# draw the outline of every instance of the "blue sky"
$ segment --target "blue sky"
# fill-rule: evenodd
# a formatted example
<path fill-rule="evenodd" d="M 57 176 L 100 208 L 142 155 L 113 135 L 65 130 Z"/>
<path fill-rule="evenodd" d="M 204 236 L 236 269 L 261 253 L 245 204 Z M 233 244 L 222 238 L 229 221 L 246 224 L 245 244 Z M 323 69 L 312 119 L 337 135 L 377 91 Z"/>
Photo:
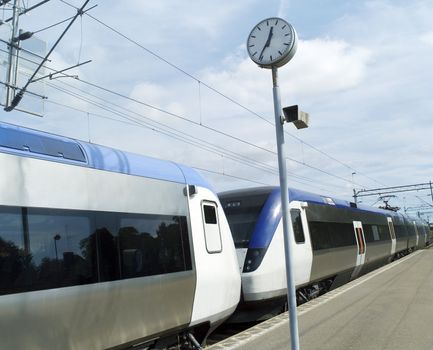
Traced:
<path fill-rule="evenodd" d="M 227 1 L 90 1 L 89 6 L 99 5 L 88 13 L 137 42 L 142 48 L 126 40 L 88 16 L 78 20 L 54 53 L 49 66 L 58 69 L 89 59 L 93 62 L 70 72 L 84 80 L 104 87 L 136 100 L 119 97 L 70 78 L 47 81 L 44 93 L 48 98 L 44 106 L 44 118 L 39 118 L 19 112 L 0 113 L 0 120 L 78 138 L 160 158 L 178 161 L 207 171 L 201 172 L 218 191 L 248 186 L 278 183 L 273 115 L 271 76 L 268 70 L 258 68 L 249 60 L 245 48 L 246 38 L 253 26 L 266 17 L 281 16 L 296 28 L 299 38 L 298 51 L 293 60 L 280 69 L 280 84 L 283 106 L 298 104 L 311 115 L 311 127 L 305 131 L 286 124 L 285 130 L 304 142 L 287 135 L 289 185 L 350 200 L 353 186 L 359 189 L 427 182 L 431 180 L 433 139 L 432 103 L 433 5 L 432 1 Z M 20 18 L 20 27 L 26 30 L 37 30 L 73 15 L 75 10 L 58 0 L 52 0 L 44 7 Z M 431 200 L 424 192 L 400 195 L 389 203 L 401 206 L 415 206 Z M 62 31 L 62 25 L 37 34 L 49 47 Z M 143 126 L 144 121 L 155 126 L 165 128 L 161 134 Z M 151 51 L 191 75 L 187 75 L 146 51 Z M 107 109 L 107 101 L 116 104 L 116 112 Z M 101 101 L 105 109 L 90 102 L 89 98 Z M 369 198 L 364 201 L 372 205 L 378 198 Z M 81 96 L 65 94 L 65 88 Z M 82 1 L 70 0 L 78 7 Z M 8 28 L 0 26 L 0 34 Z M 36 1 L 23 1 L 32 5 Z M 75 110 L 54 103 L 67 105 Z M 157 107 L 159 111 L 145 105 Z"/>

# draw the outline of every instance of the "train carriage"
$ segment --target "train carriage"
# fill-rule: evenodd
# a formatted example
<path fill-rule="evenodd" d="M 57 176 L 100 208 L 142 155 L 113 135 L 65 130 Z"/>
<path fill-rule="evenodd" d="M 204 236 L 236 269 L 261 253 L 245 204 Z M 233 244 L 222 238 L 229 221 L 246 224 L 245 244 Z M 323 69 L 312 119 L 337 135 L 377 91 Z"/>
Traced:
<path fill-rule="evenodd" d="M 359 206 L 354 203 L 289 188 L 290 210 L 293 233 L 290 237 L 293 248 L 294 279 L 297 291 L 298 302 L 306 301 L 343 284 L 423 245 L 412 219 L 406 218 L 395 212 L 364 206 Z M 219 195 L 231 228 L 238 256 L 239 267 L 242 272 L 242 302 L 231 321 L 235 322 L 256 319 L 265 319 L 283 310 L 286 298 L 286 283 L 281 204 L 281 193 L 279 187 L 262 187 L 224 192 Z"/>
<path fill-rule="evenodd" d="M 200 343 L 208 332 L 231 314 L 239 301 L 240 279 L 232 237 L 219 200 L 204 180 L 191 169 L 175 163 L 163 161 L 2 123 L 0 129 L 0 333 L 4 349 L 98 349 L 130 347 L 139 343 L 159 348 L 178 343 L 182 335 L 195 336 Z"/>

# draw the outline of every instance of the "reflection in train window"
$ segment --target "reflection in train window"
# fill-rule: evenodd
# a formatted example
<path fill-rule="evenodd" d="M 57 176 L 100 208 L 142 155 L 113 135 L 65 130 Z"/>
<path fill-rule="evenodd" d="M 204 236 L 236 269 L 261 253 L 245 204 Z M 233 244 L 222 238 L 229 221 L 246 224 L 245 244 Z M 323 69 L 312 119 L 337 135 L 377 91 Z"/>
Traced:
<path fill-rule="evenodd" d="M 24 282 L 22 281 L 25 268 L 26 254 L 24 244 L 23 225 L 21 209 L 19 208 L 2 208 L 0 218 L 0 294 L 3 294 L 3 290 L 9 290 L 12 292 L 19 289 Z"/>
<path fill-rule="evenodd" d="M 303 230 L 301 216 L 301 211 L 298 209 L 292 209 L 291 211 L 290 209 L 293 231 L 296 244 L 297 243 L 304 243 L 305 241 L 304 231 Z"/>
<path fill-rule="evenodd" d="M 313 250 L 317 250 L 328 249 L 339 247 L 354 245 L 356 244 L 356 240 L 353 231 L 353 224 L 345 223 L 327 222 L 309 221 L 309 227 L 311 239 Z"/>
<path fill-rule="evenodd" d="M 0 295 L 70 286 L 183 271 L 192 269 L 192 264 L 186 216 L 111 213 L 71 210 L 6 207 L 0 206 Z"/>
<path fill-rule="evenodd" d="M 185 270 L 185 263 L 182 252 L 182 237 L 180 233 L 180 222 L 178 217 L 165 216 L 159 215 L 128 215 L 124 214 L 120 220 L 119 241 L 121 268 L 122 278 L 128 278 L 160 274 Z"/>

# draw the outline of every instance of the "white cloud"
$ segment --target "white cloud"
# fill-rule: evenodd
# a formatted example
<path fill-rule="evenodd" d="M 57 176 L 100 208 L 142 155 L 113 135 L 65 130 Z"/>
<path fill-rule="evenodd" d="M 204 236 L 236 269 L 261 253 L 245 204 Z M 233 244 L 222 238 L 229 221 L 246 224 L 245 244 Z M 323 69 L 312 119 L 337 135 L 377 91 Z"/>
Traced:
<path fill-rule="evenodd" d="M 428 45 L 433 46 L 433 31 L 431 31 L 426 33 L 425 33 L 420 36 L 420 41 Z"/>
<path fill-rule="evenodd" d="M 291 4 L 289 0 L 235 2 L 163 1 L 149 1 L 135 0 L 128 4 L 106 0 L 91 12 L 95 16 L 233 99 L 273 122 L 272 83 L 270 72 L 256 67 L 246 55 L 244 43 L 251 26 L 261 19 L 275 14 L 284 17 L 289 8 L 295 21 L 300 39 L 298 51 L 293 60 L 279 71 L 283 105 L 298 104 L 311 114 L 311 128 L 297 132 L 287 124 L 287 130 L 369 176 L 389 185 L 426 181 L 432 172 L 430 152 L 433 148 L 431 95 L 433 43 L 431 24 L 433 7 L 429 1 L 398 2 L 388 0 L 352 2 L 341 5 L 329 4 L 323 17 L 323 9 L 304 3 Z M 243 139 L 260 147 L 275 150 L 275 138 L 273 126 L 209 89 L 90 19 L 83 16 L 83 57 L 94 61 L 78 71 L 80 76 L 105 87 Z M 162 158 L 170 159 L 264 182 L 275 183 L 277 176 L 250 167 L 146 129 L 92 117 L 90 134 L 93 141 Z M 82 89 L 132 110 L 142 116 L 154 119 L 211 143 L 274 167 L 277 159 L 270 154 L 144 106 L 79 84 Z M 317 181 L 316 185 L 350 196 L 351 170 L 288 137 L 287 154 L 349 180 L 335 179 L 290 161 L 289 168 L 297 174 Z M 47 108 L 47 116 L 40 120 L 18 114 L 1 114 L 1 120 L 84 138 L 88 136 L 86 115 L 66 110 Z M 60 68 L 76 63 L 81 42 L 81 26 L 78 21 L 62 42 L 51 65 Z M 55 10 L 42 11 L 19 19 L 22 28 L 39 29 L 42 23 L 54 23 L 72 14 L 74 10 L 59 2 L 48 2 Z M 50 93 L 49 98 L 116 118 L 121 117 L 66 95 Z M 234 179 L 213 176 L 217 189 L 236 188 Z M 358 174 L 354 180 L 371 187 L 378 184 Z M 52 42 L 57 39 L 58 29 L 42 32 Z M 299 9 L 311 10 L 307 15 Z M 76 6 L 82 1 L 74 0 Z"/>
<path fill-rule="evenodd" d="M 300 40 L 297 52 L 293 60 L 279 70 L 279 80 L 283 96 L 292 101 L 294 96 L 307 99 L 352 88 L 360 84 L 365 76 L 371 55 L 368 49 L 352 46 L 346 42 L 340 40 L 322 39 Z M 249 106 L 254 110 L 263 111 L 269 111 L 269 107 L 264 110 L 264 106 L 269 105 L 269 94 L 272 90 L 271 74 L 269 70 L 261 69 L 256 66 L 245 56 L 235 55 L 225 60 L 226 68 L 205 70 L 201 75 L 205 81 L 240 102 Z"/>

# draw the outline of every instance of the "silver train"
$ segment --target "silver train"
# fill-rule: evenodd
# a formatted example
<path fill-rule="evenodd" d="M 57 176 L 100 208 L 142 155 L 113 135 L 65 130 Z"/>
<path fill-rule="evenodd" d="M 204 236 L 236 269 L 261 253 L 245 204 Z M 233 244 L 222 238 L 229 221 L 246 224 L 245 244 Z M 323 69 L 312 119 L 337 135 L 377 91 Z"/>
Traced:
<path fill-rule="evenodd" d="M 364 206 L 330 197 L 289 189 L 290 211 L 293 229 L 292 242 L 295 279 L 298 303 L 305 302 L 412 251 L 426 246 L 431 238 L 429 228 L 424 222 L 390 211 Z M 230 225 L 237 251 L 239 266 L 242 276 L 242 291 L 241 302 L 238 309 L 229 321 L 236 322 L 266 319 L 284 310 L 286 297 L 286 282 L 280 189 L 276 187 L 265 187 L 220 193 L 219 197 Z"/>
<path fill-rule="evenodd" d="M 210 331 L 232 314 L 239 301 L 240 280 L 235 249 L 228 224 L 219 201 L 206 182 L 193 170 L 181 165 L 136 155 L 105 147 L 0 123 L 0 336 L 2 349 L 76 349 L 163 348 L 176 344 L 202 342 Z"/>

